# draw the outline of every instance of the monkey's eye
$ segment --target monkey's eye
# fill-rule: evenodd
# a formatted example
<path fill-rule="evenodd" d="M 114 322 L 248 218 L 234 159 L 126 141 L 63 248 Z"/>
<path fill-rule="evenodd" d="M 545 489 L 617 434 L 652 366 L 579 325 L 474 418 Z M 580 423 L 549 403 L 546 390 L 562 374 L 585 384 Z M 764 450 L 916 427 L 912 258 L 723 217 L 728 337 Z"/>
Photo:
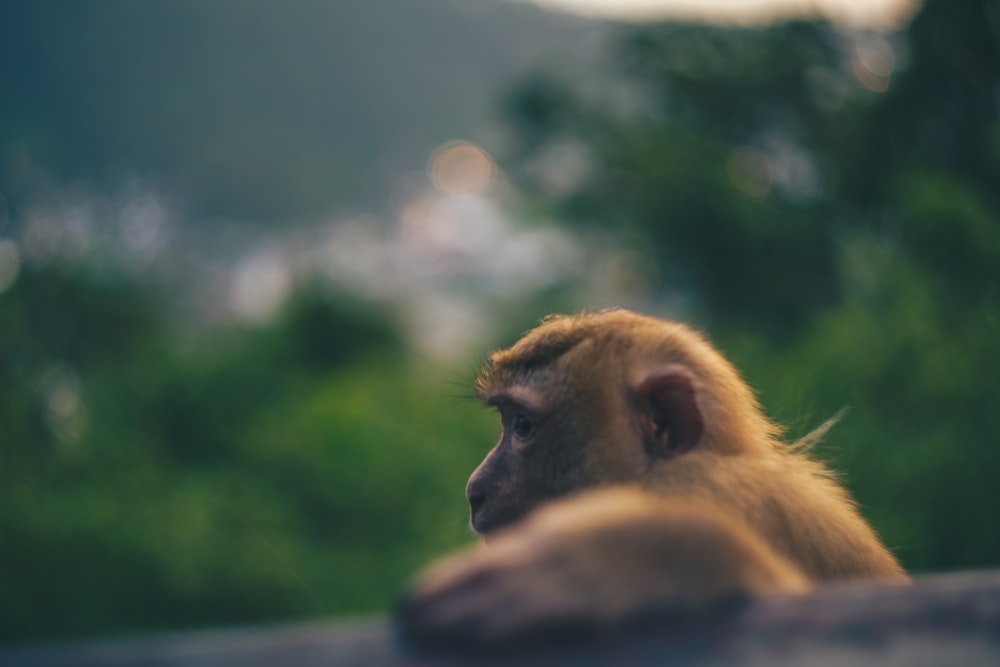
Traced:
<path fill-rule="evenodd" d="M 523 414 L 519 413 L 514 416 L 512 424 L 512 430 L 515 436 L 522 440 L 525 440 L 531 436 L 534 430 L 534 424 L 530 418 Z"/>

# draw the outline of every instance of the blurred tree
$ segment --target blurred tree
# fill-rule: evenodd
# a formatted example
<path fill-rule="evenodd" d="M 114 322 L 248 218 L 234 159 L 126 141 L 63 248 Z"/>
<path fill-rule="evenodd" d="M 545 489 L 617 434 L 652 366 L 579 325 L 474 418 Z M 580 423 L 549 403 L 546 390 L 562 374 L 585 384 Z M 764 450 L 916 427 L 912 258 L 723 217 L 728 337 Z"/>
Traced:
<path fill-rule="evenodd" d="M 343 296 L 305 287 L 272 325 L 250 330 L 225 329 L 201 335 L 181 346 L 167 320 L 163 299 L 147 286 L 82 268 L 27 268 L 0 298 L 0 567 L 0 642 L 79 635 L 283 619 L 384 609 L 417 566 L 467 537 L 462 484 L 481 448 L 467 446 L 469 437 L 489 443 L 486 413 L 455 410 L 439 375 L 409 361 L 395 330 L 375 311 Z"/>
<path fill-rule="evenodd" d="M 1000 85 L 1000 4 L 982 0 L 927 0 L 904 36 L 841 32 L 828 25 L 798 22 L 751 30 L 668 25 L 624 29 L 615 43 L 613 81 L 587 90 L 548 75 L 531 78 L 508 98 L 508 116 L 520 139 L 511 157 L 520 185 L 571 223 L 601 226 L 656 257 L 665 292 L 681 292 L 696 304 L 694 314 L 733 355 L 783 419 L 823 418 L 848 403 L 853 409 L 820 453 L 850 471 L 849 484 L 909 567 L 920 570 L 1000 564 L 1000 528 L 983 521 L 980 509 L 1000 501 L 994 480 L 1000 467 L 992 436 L 999 431 L 1000 386 L 993 377 L 1000 366 L 1000 138 L 996 91 Z M 567 187 L 553 187 L 545 169 L 575 167 L 583 175 Z"/>
<path fill-rule="evenodd" d="M 588 182 L 565 194 L 559 203 L 572 218 L 624 230 L 648 240 L 669 283 L 684 285 L 705 304 L 704 316 L 783 331 L 834 298 L 835 286 L 830 218 L 828 163 L 843 139 L 814 80 L 823 77 L 839 79 L 839 47 L 843 38 L 825 24 L 791 23 L 757 31 L 671 25 L 634 29 L 619 38 L 615 58 L 623 70 L 614 74 L 630 82 L 639 108 L 624 117 L 604 95 L 590 97 L 532 81 L 516 91 L 509 102 L 513 123 L 525 135 L 515 159 L 529 164 L 565 141 L 582 142 L 595 168 Z M 531 170 L 521 182 L 525 188 L 539 190 Z M 855 113 L 855 102 L 843 114 Z"/>

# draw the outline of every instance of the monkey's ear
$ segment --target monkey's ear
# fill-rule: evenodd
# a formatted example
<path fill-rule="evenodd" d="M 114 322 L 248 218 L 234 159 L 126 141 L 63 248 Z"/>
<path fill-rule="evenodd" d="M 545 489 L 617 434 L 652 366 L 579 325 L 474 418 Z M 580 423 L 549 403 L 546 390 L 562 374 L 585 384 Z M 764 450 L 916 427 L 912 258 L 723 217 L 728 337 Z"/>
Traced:
<path fill-rule="evenodd" d="M 650 455 L 661 458 L 682 453 L 694 448 L 701 440 L 704 428 L 702 414 L 697 404 L 693 382 L 689 374 L 683 369 L 673 366 L 655 370 L 645 375 L 636 388 L 640 405 L 644 411 L 646 448 Z"/>

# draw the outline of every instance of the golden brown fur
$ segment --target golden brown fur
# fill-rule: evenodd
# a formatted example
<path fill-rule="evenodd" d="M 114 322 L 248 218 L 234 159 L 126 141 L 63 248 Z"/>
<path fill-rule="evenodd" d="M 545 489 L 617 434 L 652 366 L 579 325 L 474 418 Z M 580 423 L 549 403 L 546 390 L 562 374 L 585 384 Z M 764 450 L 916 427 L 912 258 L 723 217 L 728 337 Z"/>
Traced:
<path fill-rule="evenodd" d="M 420 580 L 399 614 L 403 627 L 416 636 L 454 636 L 494 642 L 559 625 L 607 626 L 654 607 L 702 608 L 734 596 L 780 591 L 801 592 L 813 583 L 858 578 L 905 581 L 905 573 L 858 512 L 855 503 L 824 467 L 802 450 L 779 440 L 783 430 L 765 417 L 755 397 L 734 368 L 704 337 L 685 325 L 618 310 L 567 317 L 550 317 L 508 349 L 493 353 L 476 386 L 481 398 L 499 409 L 505 429 L 500 441 L 474 473 L 467 488 L 474 528 L 490 537 L 488 545 L 443 561 Z"/>

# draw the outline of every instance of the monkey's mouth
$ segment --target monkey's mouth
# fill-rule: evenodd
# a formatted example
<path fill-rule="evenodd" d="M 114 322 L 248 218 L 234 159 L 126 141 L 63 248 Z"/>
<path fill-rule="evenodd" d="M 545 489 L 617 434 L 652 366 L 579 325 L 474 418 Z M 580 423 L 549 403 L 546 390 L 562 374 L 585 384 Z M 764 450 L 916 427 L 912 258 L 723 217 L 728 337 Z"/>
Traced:
<path fill-rule="evenodd" d="M 521 517 L 515 513 L 501 513 L 484 511 L 482 506 L 471 508 L 470 515 L 470 525 L 477 534 L 487 537 L 491 534 L 518 521 Z"/>
<path fill-rule="evenodd" d="M 477 512 L 473 509 L 470 513 L 470 525 L 473 531 L 480 535 L 484 535 L 491 530 L 495 528 L 488 520 L 484 520 L 482 512 Z"/>

